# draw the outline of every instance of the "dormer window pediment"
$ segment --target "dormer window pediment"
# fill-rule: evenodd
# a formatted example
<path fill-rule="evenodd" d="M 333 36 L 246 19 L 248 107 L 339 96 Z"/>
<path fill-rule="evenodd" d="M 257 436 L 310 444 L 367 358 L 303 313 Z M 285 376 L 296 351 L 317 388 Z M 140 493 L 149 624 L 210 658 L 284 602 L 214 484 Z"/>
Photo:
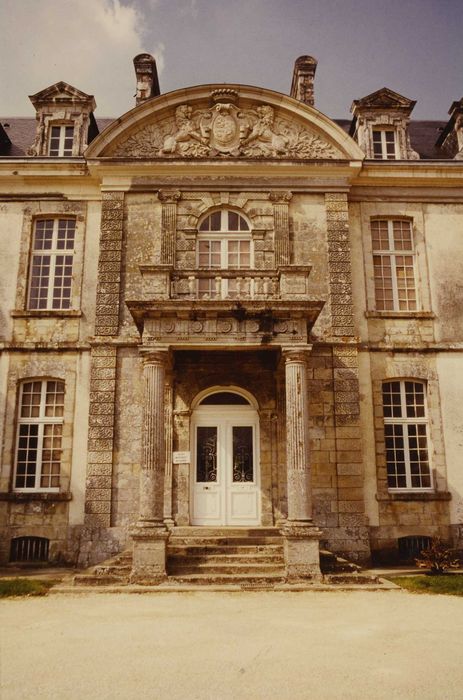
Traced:
<path fill-rule="evenodd" d="M 364 152 L 367 158 L 378 160 L 414 160 L 420 157 L 411 147 L 408 128 L 410 115 L 415 105 L 415 101 L 409 99 L 387 88 L 383 88 L 374 93 L 353 102 L 351 109 L 354 115 L 350 132 Z"/>
<path fill-rule="evenodd" d="M 29 155 L 57 157 L 73 157 L 82 155 L 88 144 L 89 127 L 94 124 L 93 111 L 96 106 L 94 97 L 83 92 L 64 82 L 59 82 L 31 96 L 30 99 L 36 110 L 37 125 L 35 141 L 30 150 Z"/>

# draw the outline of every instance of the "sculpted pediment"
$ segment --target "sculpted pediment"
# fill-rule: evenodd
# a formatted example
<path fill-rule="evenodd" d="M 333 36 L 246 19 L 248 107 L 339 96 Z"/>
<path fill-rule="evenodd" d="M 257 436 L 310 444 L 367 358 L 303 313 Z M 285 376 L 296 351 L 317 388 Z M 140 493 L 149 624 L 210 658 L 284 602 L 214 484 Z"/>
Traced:
<path fill-rule="evenodd" d="M 359 158 L 356 145 L 352 142 L 354 154 L 348 153 L 345 142 L 351 140 L 335 124 L 315 110 L 298 104 L 290 98 L 284 98 L 288 105 L 283 104 L 282 95 L 275 101 L 273 92 L 266 95 L 262 89 L 253 96 L 251 89 L 243 90 L 228 87 L 206 88 L 202 87 L 181 91 L 175 103 L 171 98 L 168 105 L 163 105 L 163 96 L 150 100 L 126 115 L 128 125 L 123 129 L 124 116 L 120 123 L 123 127 L 109 127 L 88 150 L 87 157 L 98 156 L 129 158 L 225 158 L 330 159 Z M 307 113 L 316 115 L 318 119 L 307 118 Z M 294 103 L 302 113 L 295 113 Z"/>
<path fill-rule="evenodd" d="M 397 93 L 386 87 L 383 88 L 360 99 L 354 101 L 354 105 L 359 108 L 382 109 L 398 109 L 411 110 L 416 102 Z"/>

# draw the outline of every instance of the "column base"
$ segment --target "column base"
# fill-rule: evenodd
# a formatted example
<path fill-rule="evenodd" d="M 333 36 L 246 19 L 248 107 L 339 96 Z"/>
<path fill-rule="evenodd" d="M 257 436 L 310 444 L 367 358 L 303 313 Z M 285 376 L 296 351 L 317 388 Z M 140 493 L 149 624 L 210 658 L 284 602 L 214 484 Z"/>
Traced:
<path fill-rule="evenodd" d="M 320 567 L 319 542 L 322 536 L 322 532 L 310 522 L 302 521 L 287 521 L 283 527 L 282 532 L 284 540 L 284 551 L 286 574 L 286 579 L 292 582 L 310 579 L 319 582 L 322 578 Z"/>
<path fill-rule="evenodd" d="M 142 522 L 137 523 L 131 530 L 130 535 L 133 541 L 133 558 L 132 571 L 130 577 L 130 583 L 134 583 L 144 585 L 156 585 L 166 580 L 167 576 L 166 567 L 166 559 L 167 541 L 170 534 L 164 524 L 158 523 Z"/>

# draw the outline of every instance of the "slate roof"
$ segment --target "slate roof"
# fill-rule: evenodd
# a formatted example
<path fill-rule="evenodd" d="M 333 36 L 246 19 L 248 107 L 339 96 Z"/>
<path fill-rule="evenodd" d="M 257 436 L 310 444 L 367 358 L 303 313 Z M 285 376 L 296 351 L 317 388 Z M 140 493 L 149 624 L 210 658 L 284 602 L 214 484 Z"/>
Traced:
<path fill-rule="evenodd" d="M 23 117 L 4 118 L 0 116 L 0 126 L 11 141 L 11 145 L 0 138 L 0 156 L 7 157 L 23 157 L 27 155 L 27 151 L 33 143 L 35 135 L 36 123 L 35 118 Z M 440 159 L 451 160 L 450 155 L 434 145 L 447 123 L 446 121 L 410 121 L 410 136 L 412 148 L 417 151 L 422 159 Z M 112 118 L 100 118 L 96 120 L 100 133 L 115 119 Z M 335 123 L 348 133 L 352 120 L 344 119 L 334 119 Z"/>
<path fill-rule="evenodd" d="M 22 157 L 27 156 L 27 151 L 32 145 L 34 141 L 36 129 L 36 119 L 28 117 L 14 117 L 10 118 L 4 117 L 0 117 L 0 124 L 6 134 L 11 142 L 10 146 L 2 147 L 0 141 L 0 155 L 6 157 Z M 96 120 L 100 134 L 115 119 L 111 118 L 100 118 Z"/>

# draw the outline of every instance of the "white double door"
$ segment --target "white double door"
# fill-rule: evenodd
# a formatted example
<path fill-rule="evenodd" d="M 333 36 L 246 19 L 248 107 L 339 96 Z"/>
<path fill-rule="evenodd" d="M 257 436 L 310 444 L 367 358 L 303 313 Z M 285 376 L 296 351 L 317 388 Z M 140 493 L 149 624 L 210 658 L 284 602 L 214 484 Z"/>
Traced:
<path fill-rule="evenodd" d="M 196 525 L 223 526 L 253 526 L 260 525 L 260 503 L 258 441 L 258 414 L 252 407 L 239 406 L 225 407 L 221 405 L 200 407 L 194 412 L 192 422 L 192 441 L 193 469 L 191 490 L 192 494 L 191 522 Z"/>

